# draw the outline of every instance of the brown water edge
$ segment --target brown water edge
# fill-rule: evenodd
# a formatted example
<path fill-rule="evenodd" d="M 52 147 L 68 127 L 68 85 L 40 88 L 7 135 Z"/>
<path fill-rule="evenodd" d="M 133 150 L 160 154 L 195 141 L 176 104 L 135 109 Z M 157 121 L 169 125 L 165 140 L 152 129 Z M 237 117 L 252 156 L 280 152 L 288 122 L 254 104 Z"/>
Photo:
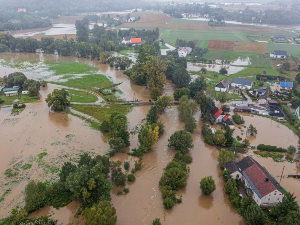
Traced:
<path fill-rule="evenodd" d="M 123 74 L 123 70 L 118 70 L 106 64 L 101 64 L 96 60 L 91 60 L 83 58 L 67 57 L 60 56 L 48 54 L 24 53 L 1 53 L 0 58 L 8 62 L 12 62 L 16 60 L 20 61 L 33 59 L 43 63 L 44 60 L 48 60 L 57 62 L 61 61 L 80 62 L 93 66 L 99 69 L 98 73 L 104 73 L 108 77 L 115 83 L 122 83 L 118 87 L 122 92 L 122 98 L 128 100 L 139 99 L 137 100 L 148 101 L 150 98 L 150 90 L 143 86 L 136 85 L 133 81 L 131 81 L 127 75 Z M 0 78 L 10 73 L 20 71 L 24 73 L 29 79 L 38 79 L 43 77 L 45 73 L 50 74 L 45 71 L 37 71 L 33 68 L 34 69 L 26 69 L 12 68 L 6 67 L 0 64 Z M 169 81 L 166 85 L 165 90 L 168 90 L 168 94 L 172 95 L 175 89 L 175 85 Z"/>

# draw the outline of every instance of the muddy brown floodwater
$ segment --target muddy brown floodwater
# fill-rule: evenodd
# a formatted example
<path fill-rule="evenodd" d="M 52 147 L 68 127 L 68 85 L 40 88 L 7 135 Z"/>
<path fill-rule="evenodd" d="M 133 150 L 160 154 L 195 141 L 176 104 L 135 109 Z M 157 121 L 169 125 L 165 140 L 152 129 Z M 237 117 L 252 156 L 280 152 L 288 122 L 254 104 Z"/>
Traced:
<path fill-rule="evenodd" d="M 198 129 L 193 133 L 194 147 L 189 151 L 194 160 L 190 165 L 190 171 L 187 187 L 177 192 L 182 198 L 183 202 L 170 210 L 165 210 L 162 204 L 163 200 L 158 185 L 160 178 L 166 165 L 173 159 L 175 152 L 167 147 L 168 139 L 175 131 L 184 127 L 183 123 L 179 121 L 177 107 L 173 106 L 160 115 L 160 119 L 165 125 L 165 132 L 159 140 L 155 148 L 143 156 L 143 169 L 137 172 L 135 182 L 128 184 L 130 191 L 127 195 L 118 196 L 116 187 L 111 191 L 112 203 L 117 210 L 118 224 L 122 225 L 143 224 L 151 224 L 152 220 L 157 217 L 165 224 L 186 224 L 190 225 L 197 224 L 246 224 L 244 220 L 231 205 L 227 196 L 223 190 L 224 183 L 222 173 L 217 162 L 218 152 L 215 148 L 207 145 L 203 142 L 200 129 L 199 112 L 195 117 L 198 122 Z M 99 131 L 92 130 L 79 118 L 63 113 L 52 113 L 43 99 L 57 86 L 50 84 L 41 90 L 41 101 L 34 103 L 28 104 L 25 110 L 18 116 L 10 116 L 10 108 L 1 108 L 0 115 L 1 149 L 0 174 L 0 197 L 9 186 L 13 189 L 0 204 L 0 218 L 8 215 L 12 207 L 17 204 L 24 205 L 23 191 L 29 179 L 44 180 L 55 180 L 58 175 L 47 172 L 48 168 L 38 166 L 37 155 L 42 152 L 48 153 L 42 160 L 50 167 L 60 167 L 65 161 L 74 160 L 83 152 L 102 154 L 108 150 L 108 145 L 105 138 Z M 84 62 L 96 67 L 115 82 L 120 83 L 119 88 L 123 93 L 122 97 L 131 100 L 135 94 L 136 98 L 140 100 L 149 101 L 149 90 L 134 84 L 120 71 L 94 61 L 69 57 L 61 57 L 50 55 L 28 54 L 1 54 L 1 58 L 8 60 L 16 59 L 61 60 Z M 53 218 L 58 219 L 59 223 L 65 224 L 72 222 L 83 225 L 85 220 L 74 218 L 80 203 L 75 201 L 59 210 L 48 207 L 44 207 L 33 215 L 48 215 L 54 213 Z M 136 107 L 128 114 L 129 124 L 131 129 L 142 121 L 146 116 L 149 106 Z M 216 191 L 210 196 L 204 196 L 199 187 L 199 183 L 202 178 L 209 175 L 213 176 L 217 185 Z M 125 153 L 117 153 L 111 160 L 129 161 L 132 167 L 136 158 L 130 156 Z M 19 174 L 16 178 L 6 179 L 3 173 L 8 168 L 19 168 Z M 272 174 L 280 171 L 278 164 L 270 160 L 262 159 Z M 31 70 L 24 71 L 29 78 L 37 78 L 48 72 Z M 0 66 L 0 76 L 19 70 Z M 172 95 L 174 88 L 173 82 L 168 82 L 164 93 Z M 282 182 L 283 186 L 296 191 L 297 185 L 286 178 L 288 184 Z M 260 142 L 267 144 L 264 139 L 268 137 L 269 132 L 260 132 L 261 127 L 257 129 L 261 137 Z M 293 140 L 296 136 L 287 129 L 283 131 L 287 140 Z M 18 167 L 28 162 L 32 163 L 32 168 L 24 171 Z M 130 138 L 132 148 L 137 147 L 137 134 Z M 21 180 L 16 183 L 11 181 L 15 179 Z"/>

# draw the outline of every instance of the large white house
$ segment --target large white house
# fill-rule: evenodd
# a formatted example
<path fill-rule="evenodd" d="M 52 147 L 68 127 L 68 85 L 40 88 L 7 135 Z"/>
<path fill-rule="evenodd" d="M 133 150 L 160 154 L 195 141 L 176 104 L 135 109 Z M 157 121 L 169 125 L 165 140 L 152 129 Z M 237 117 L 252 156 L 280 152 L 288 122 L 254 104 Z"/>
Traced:
<path fill-rule="evenodd" d="M 192 52 L 192 48 L 188 47 L 179 47 L 178 49 L 178 53 L 179 57 L 185 57 Z"/>
<path fill-rule="evenodd" d="M 251 89 L 253 85 L 253 81 L 252 80 L 248 80 L 239 78 L 234 78 L 236 77 L 232 78 L 231 85 L 231 87 L 234 87 L 244 89 Z"/>
<path fill-rule="evenodd" d="M 276 50 L 272 53 L 270 53 L 270 57 L 272 58 L 276 58 L 285 59 L 287 56 L 287 51 L 282 51 Z"/>
<path fill-rule="evenodd" d="M 263 208 L 274 206 L 281 202 L 284 196 L 284 192 L 282 190 L 279 186 L 277 181 L 270 175 L 268 171 L 255 160 L 248 156 L 238 162 L 231 161 L 225 164 L 225 169 L 229 170 L 230 177 L 240 180 L 243 184 L 247 195 L 251 195 L 253 199 L 257 205 Z"/>

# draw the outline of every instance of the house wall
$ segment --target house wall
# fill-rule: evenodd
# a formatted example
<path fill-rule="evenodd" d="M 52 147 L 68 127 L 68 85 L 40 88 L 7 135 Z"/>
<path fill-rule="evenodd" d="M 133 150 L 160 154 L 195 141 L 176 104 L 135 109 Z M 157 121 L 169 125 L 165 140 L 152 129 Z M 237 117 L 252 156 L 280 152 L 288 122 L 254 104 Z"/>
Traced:
<path fill-rule="evenodd" d="M 215 91 L 225 92 L 229 89 L 225 88 L 221 88 L 215 87 Z"/>
<path fill-rule="evenodd" d="M 242 86 L 241 84 L 231 83 L 231 87 L 235 87 L 243 89 L 251 89 L 252 88 L 252 84 L 251 86 L 246 85 Z"/>
<path fill-rule="evenodd" d="M 187 53 L 183 51 L 178 51 L 179 57 L 186 57 Z"/>
<path fill-rule="evenodd" d="M 222 123 L 222 120 L 225 115 L 221 115 L 216 119 L 216 123 Z"/>
<path fill-rule="evenodd" d="M 282 59 L 286 58 L 286 55 L 277 55 L 270 53 L 270 57 L 273 58 L 282 58 Z"/>
<path fill-rule="evenodd" d="M 261 205 L 259 206 L 264 207 L 274 206 L 276 205 L 280 202 L 282 201 L 284 195 L 280 192 L 280 191 L 276 190 L 274 191 L 269 194 L 265 196 L 261 199 Z"/>
<path fill-rule="evenodd" d="M 231 177 L 235 179 L 240 179 L 238 180 L 242 179 L 242 174 L 238 171 L 233 172 L 235 173 L 230 174 Z"/>

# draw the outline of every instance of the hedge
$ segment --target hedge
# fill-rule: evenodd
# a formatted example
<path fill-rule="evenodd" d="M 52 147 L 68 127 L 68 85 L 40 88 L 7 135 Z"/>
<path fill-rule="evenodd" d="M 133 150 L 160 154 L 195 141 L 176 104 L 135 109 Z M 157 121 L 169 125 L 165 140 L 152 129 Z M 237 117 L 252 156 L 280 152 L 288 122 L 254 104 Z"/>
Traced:
<path fill-rule="evenodd" d="M 279 147 L 269 145 L 259 144 L 257 147 L 257 149 L 264 151 L 273 152 L 287 152 L 287 149 Z"/>

